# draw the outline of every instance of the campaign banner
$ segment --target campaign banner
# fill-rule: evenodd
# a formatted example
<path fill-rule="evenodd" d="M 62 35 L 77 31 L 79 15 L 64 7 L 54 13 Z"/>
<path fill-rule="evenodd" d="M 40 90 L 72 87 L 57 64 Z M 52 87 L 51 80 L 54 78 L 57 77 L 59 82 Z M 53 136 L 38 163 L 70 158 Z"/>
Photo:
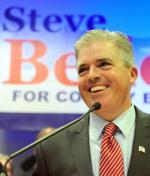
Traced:
<path fill-rule="evenodd" d="M 12 118 L 12 114 L 21 113 L 27 114 L 38 114 L 49 114 L 53 119 L 54 114 L 61 120 L 67 118 L 66 114 L 70 115 L 75 114 L 81 114 L 85 112 L 87 108 L 79 94 L 78 87 L 78 79 L 76 67 L 76 60 L 74 52 L 74 46 L 77 39 L 86 31 L 92 29 L 106 29 L 125 32 L 130 38 L 134 48 L 135 60 L 138 67 L 138 79 L 131 92 L 132 100 L 139 108 L 145 112 L 150 113 L 150 33 L 149 9 L 148 9 L 150 2 L 145 3 L 138 1 L 129 1 L 121 2 L 117 0 L 114 2 L 110 0 L 106 1 L 98 1 L 96 0 L 88 2 L 84 0 L 72 2 L 65 1 L 51 0 L 38 1 L 33 0 L 32 2 L 28 0 L 24 1 L 12 0 L 0 1 L 0 96 L 0 112 L 2 117 L 6 113 L 8 118 Z M 22 114 L 17 116 L 17 118 L 22 118 Z"/>

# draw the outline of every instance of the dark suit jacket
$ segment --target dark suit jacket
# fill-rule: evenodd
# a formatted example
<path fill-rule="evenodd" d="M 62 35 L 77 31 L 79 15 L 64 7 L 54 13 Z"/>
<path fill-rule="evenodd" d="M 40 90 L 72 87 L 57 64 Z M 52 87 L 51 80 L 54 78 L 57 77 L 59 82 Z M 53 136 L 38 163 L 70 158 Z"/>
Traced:
<path fill-rule="evenodd" d="M 38 176 L 93 176 L 91 162 L 89 145 L 88 126 L 89 117 L 87 116 L 80 121 L 57 134 L 49 138 L 38 146 L 37 151 L 37 169 L 36 171 Z M 146 114 L 142 112 L 136 108 L 136 123 L 134 140 L 133 147 L 130 164 L 128 172 L 128 176 L 150 176 L 150 115 Z M 145 147 L 145 153 L 139 150 L 139 146 Z"/>

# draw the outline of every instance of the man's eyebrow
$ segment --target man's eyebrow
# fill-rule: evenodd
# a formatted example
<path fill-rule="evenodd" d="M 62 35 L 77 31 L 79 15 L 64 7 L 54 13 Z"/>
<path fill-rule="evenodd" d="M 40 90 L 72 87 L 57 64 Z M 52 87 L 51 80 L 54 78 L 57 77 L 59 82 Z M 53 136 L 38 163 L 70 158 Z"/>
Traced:
<path fill-rule="evenodd" d="M 111 62 L 111 59 L 109 58 L 104 57 L 104 58 L 97 59 L 95 62 L 100 62 L 107 61 Z M 82 63 L 78 65 L 77 64 L 77 68 L 87 67 L 86 66 L 88 65 L 86 63 Z"/>
<path fill-rule="evenodd" d="M 77 65 L 77 68 L 81 68 L 86 66 L 88 65 L 84 63 L 82 64 Z"/>
<path fill-rule="evenodd" d="M 97 59 L 96 62 L 108 61 L 112 61 L 111 60 L 110 58 L 100 58 L 102 59 Z"/>

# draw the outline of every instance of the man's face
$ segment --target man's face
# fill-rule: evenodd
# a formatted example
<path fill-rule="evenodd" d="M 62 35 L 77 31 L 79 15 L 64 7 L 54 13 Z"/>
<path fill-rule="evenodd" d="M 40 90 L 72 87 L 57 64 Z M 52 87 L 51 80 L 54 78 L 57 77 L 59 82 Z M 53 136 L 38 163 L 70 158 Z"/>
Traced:
<path fill-rule="evenodd" d="M 121 59 L 118 53 L 118 49 L 113 43 L 104 41 L 105 42 L 99 41 L 95 42 L 89 46 L 85 47 L 81 49 L 78 55 L 77 61 L 77 65 L 79 78 L 79 87 L 80 93 L 82 97 L 86 104 L 90 107 L 96 102 L 100 102 L 102 106 L 100 110 L 96 111 L 96 114 L 107 120 L 111 121 L 123 112 L 127 110 L 131 106 L 130 95 L 130 90 L 131 86 L 135 81 L 137 76 L 137 72 L 136 68 L 127 68 L 124 63 Z"/>

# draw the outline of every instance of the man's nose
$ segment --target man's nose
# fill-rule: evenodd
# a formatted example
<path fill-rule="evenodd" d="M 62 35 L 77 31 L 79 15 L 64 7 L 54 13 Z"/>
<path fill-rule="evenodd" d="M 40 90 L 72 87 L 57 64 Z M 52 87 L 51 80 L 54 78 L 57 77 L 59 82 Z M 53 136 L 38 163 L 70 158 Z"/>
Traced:
<path fill-rule="evenodd" d="M 89 71 L 88 78 L 89 83 L 90 82 L 94 82 L 100 79 L 100 73 L 99 69 L 95 67 L 91 67 Z"/>

